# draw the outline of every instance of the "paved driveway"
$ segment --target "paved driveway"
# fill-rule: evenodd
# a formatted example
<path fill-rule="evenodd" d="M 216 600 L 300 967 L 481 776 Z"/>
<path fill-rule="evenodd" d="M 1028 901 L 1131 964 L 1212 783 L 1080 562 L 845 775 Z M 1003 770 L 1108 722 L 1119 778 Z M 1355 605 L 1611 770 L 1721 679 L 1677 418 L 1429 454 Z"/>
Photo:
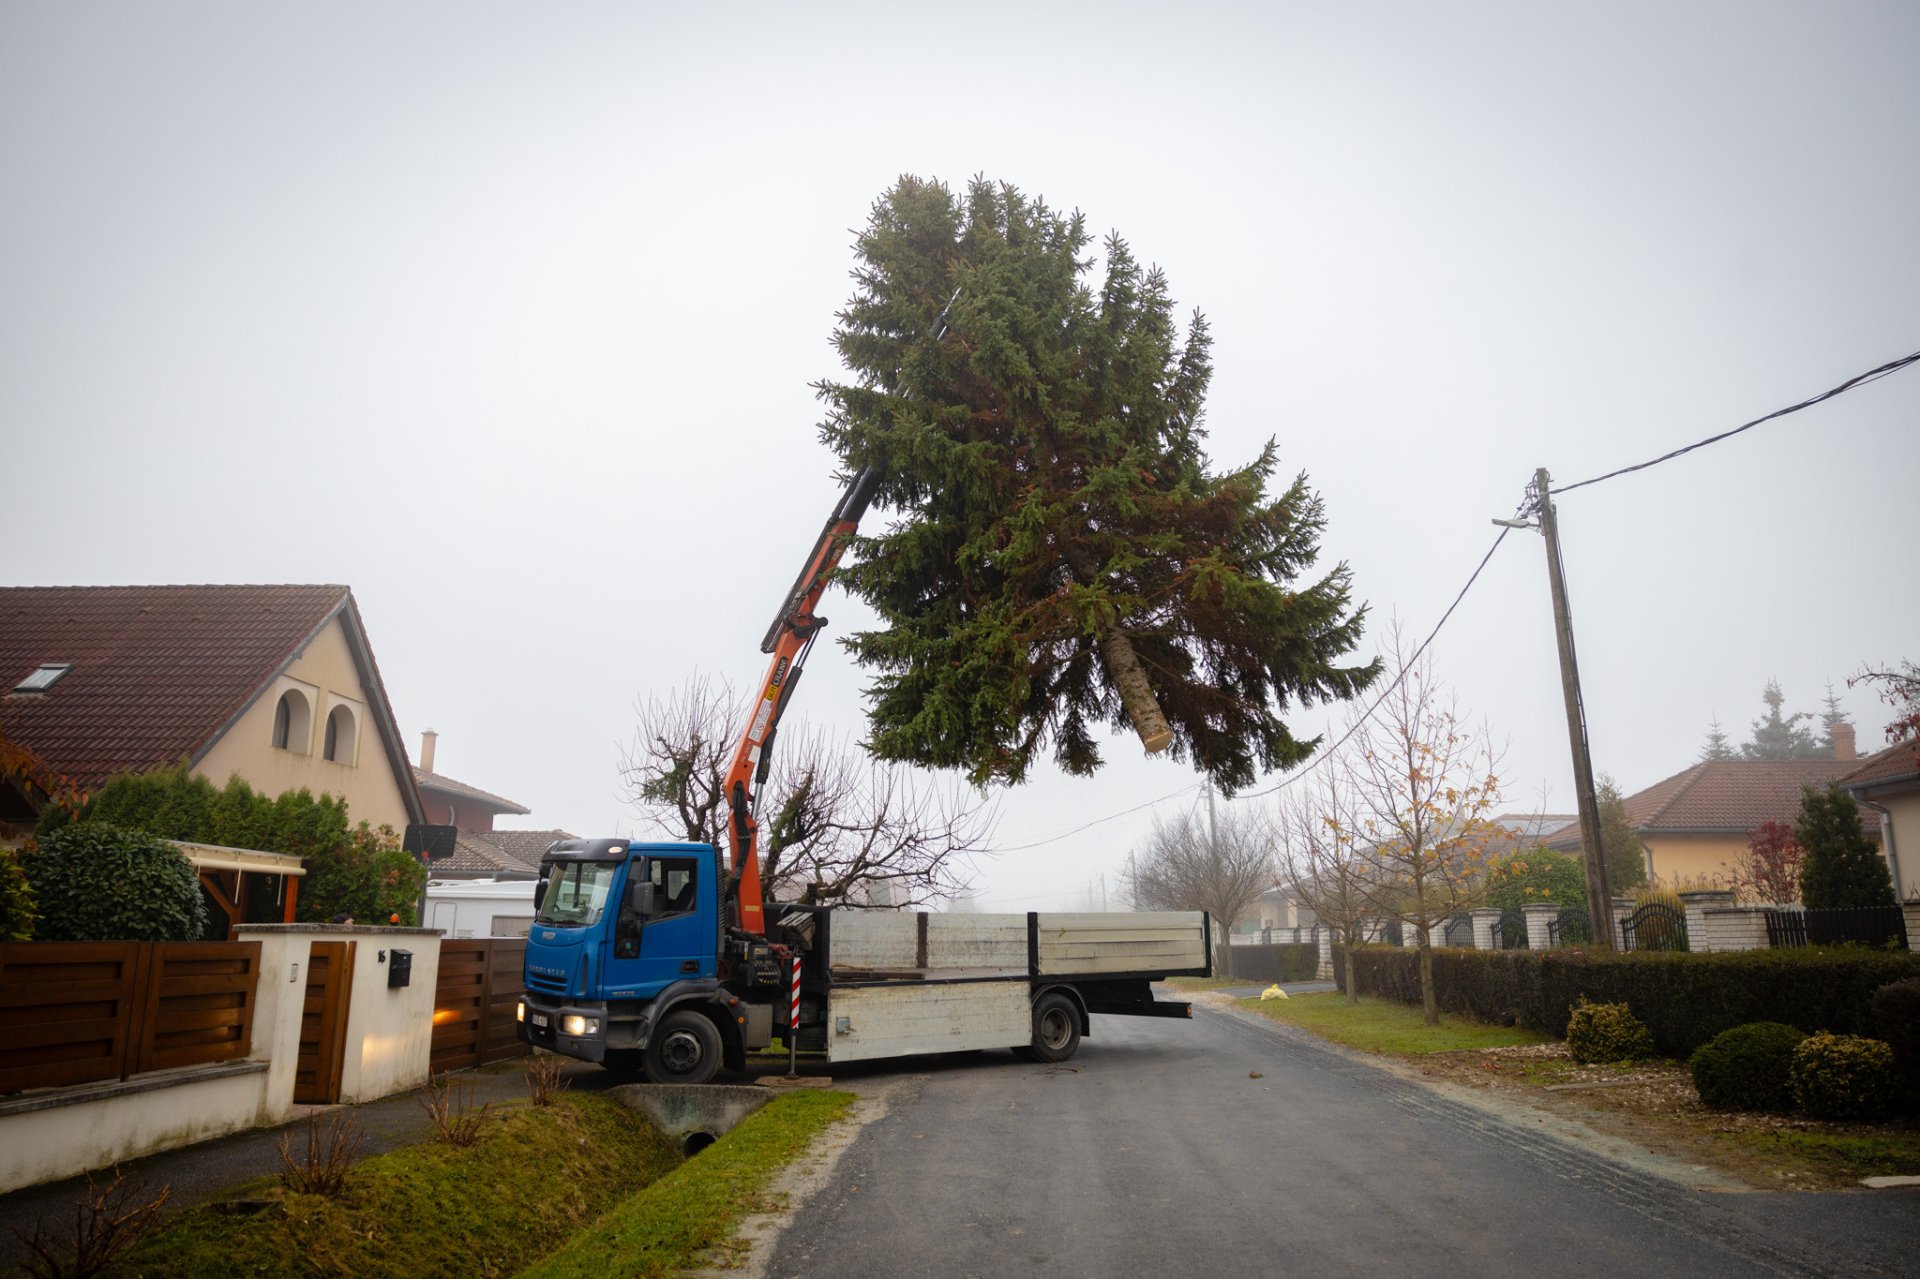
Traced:
<path fill-rule="evenodd" d="M 996 1053 L 927 1062 L 911 1072 L 841 1072 L 860 1087 L 889 1089 L 888 1112 L 861 1133 L 773 1247 L 765 1273 L 774 1276 L 991 1276 L 1040 1271 L 1069 1275 L 1619 1275 L 1920 1274 L 1920 1195 L 1906 1190 L 1814 1195 L 1709 1192 L 1710 1175 L 1654 1160 L 1626 1163 L 1556 1137 L 1529 1113 L 1500 1114 L 1388 1073 L 1301 1033 L 1237 1012 L 1197 1009 L 1194 1022 L 1103 1018 L 1067 1066 L 1033 1066 Z"/>

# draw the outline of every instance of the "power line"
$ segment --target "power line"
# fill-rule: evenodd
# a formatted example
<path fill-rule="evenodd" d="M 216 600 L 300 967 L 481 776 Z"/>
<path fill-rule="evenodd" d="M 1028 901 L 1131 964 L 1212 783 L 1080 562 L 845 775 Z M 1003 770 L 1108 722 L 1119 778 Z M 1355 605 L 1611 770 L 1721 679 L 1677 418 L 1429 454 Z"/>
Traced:
<path fill-rule="evenodd" d="M 1356 718 L 1339 740 L 1323 751 L 1321 755 L 1270 788 L 1234 798 L 1257 798 L 1276 793 L 1299 780 L 1314 768 L 1328 759 L 1352 738 L 1392 692 L 1403 681 L 1463 600 L 1511 528 L 1503 526 L 1496 538 L 1446 611 L 1426 638 L 1406 661 L 1397 675 L 1360 716 Z"/>
<path fill-rule="evenodd" d="M 1777 410 L 1733 428 L 1642 463 L 1621 468 L 1587 480 L 1552 488 L 1551 493 L 1557 495 L 1661 464 L 1703 447 L 1726 439 L 1764 423 L 1802 410 L 1893 373 L 1920 360 L 1920 351 L 1891 361 L 1832 388 L 1795 404 Z"/>
<path fill-rule="evenodd" d="M 1060 841 L 1093 827 L 1160 804 L 1197 789 L 1204 783 L 1194 782 L 1175 791 L 1125 810 L 1088 822 L 1053 836 L 1026 844 L 991 850 L 996 853 L 1024 851 Z"/>

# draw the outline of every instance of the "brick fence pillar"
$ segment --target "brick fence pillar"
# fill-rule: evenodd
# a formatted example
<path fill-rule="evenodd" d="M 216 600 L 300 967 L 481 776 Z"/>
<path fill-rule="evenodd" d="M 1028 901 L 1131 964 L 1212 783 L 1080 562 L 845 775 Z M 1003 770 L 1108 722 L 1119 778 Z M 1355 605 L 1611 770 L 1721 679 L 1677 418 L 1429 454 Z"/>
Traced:
<path fill-rule="evenodd" d="M 1550 922 L 1559 914 L 1559 906 L 1551 903 L 1529 903 L 1522 908 L 1526 923 L 1528 948 L 1537 952 L 1551 948 Z"/>
<path fill-rule="evenodd" d="M 1333 938 L 1331 929 L 1321 929 L 1317 934 L 1319 960 L 1315 976 L 1320 980 L 1332 980 L 1334 975 L 1332 955 Z"/>
<path fill-rule="evenodd" d="M 1920 901 L 1908 901 L 1902 904 L 1910 951 L 1920 951 Z"/>
<path fill-rule="evenodd" d="M 1709 932 L 1705 913 L 1710 908 L 1733 907 L 1735 895 L 1731 890 L 1699 889 L 1681 891 L 1678 895 L 1683 903 L 1690 948 L 1697 953 L 1705 953 L 1717 949 Z"/>
<path fill-rule="evenodd" d="M 1634 899 L 1627 897 L 1614 897 L 1612 901 L 1612 917 L 1613 937 L 1615 948 L 1622 950 L 1626 949 L 1625 931 L 1624 926 L 1636 907 Z"/>
<path fill-rule="evenodd" d="M 1470 913 L 1472 921 L 1473 945 L 1477 950 L 1493 950 L 1493 929 L 1503 913 L 1499 908 L 1475 908 Z"/>

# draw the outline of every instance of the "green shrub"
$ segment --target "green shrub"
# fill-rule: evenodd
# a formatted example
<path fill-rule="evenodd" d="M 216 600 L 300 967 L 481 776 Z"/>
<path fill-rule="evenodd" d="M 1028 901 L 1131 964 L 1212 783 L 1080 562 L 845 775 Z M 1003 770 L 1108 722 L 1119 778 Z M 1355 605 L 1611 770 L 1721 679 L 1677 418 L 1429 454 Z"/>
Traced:
<path fill-rule="evenodd" d="M 198 941 L 204 933 L 205 905 L 195 869 L 173 846 L 146 832 L 91 822 L 67 826 L 40 839 L 38 850 L 26 860 L 26 871 L 40 913 L 35 935 L 39 941 Z"/>
<path fill-rule="evenodd" d="M 1813 1116 L 1830 1119 L 1877 1118 L 1889 1112 L 1895 1095 L 1892 1049 L 1884 1042 L 1863 1037 L 1822 1032 L 1808 1037 L 1795 1049 L 1792 1068 L 1792 1086 L 1796 1101 Z"/>
<path fill-rule="evenodd" d="M 1889 1044 L 1893 1052 L 1895 1073 L 1909 1099 L 1920 1100 L 1920 976 L 1889 983 L 1877 989 L 1870 999 L 1873 1036 Z"/>
<path fill-rule="evenodd" d="M 1659 1054 L 1682 1059 L 1723 1031 L 1749 1022 L 1774 1021 L 1853 1034 L 1879 1033 L 1869 1004 L 1878 987 L 1920 975 L 1920 954 L 1849 947 L 1798 947 L 1730 953 L 1644 952 L 1626 953 L 1568 948 L 1496 952 L 1439 947 L 1432 952 L 1435 992 L 1442 1011 L 1463 1013 L 1490 1024 L 1523 1026 L 1564 1039 L 1571 1007 L 1581 995 L 1594 1002 L 1627 1002 L 1647 1025 Z M 1354 980 L 1361 994 L 1419 1004 L 1418 954 L 1367 945 L 1353 950 Z M 1344 978 L 1344 960 L 1336 955 L 1336 972 Z"/>
<path fill-rule="evenodd" d="M 1652 1038 L 1645 1024 L 1633 1014 L 1626 1003 L 1589 1003 L 1583 997 L 1570 1010 L 1566 1038 L 1573 1061 L 1584 1064 L 1630 1061 L 1652 1056 L 1654 1049 Z"/>
<path fill-rule="evenodd" d="M 1794 1102 L 1791 1076 L 1794 1050 L 1807 1036 L 1797 1028 L 1776 1022 L 1754 1022 L 1725 1031 L 1694 1052 L 1688 1062 L 1693 1083 L 1702 1102 L 1716 1110 L 1788 1111 Z"/>
<path fill-rule="evenodd" d="M 18 856 L 11 848 L 0 848 L 0 942 L 25 941 L 32 938 L 35 916 L 34 895 Z"/>

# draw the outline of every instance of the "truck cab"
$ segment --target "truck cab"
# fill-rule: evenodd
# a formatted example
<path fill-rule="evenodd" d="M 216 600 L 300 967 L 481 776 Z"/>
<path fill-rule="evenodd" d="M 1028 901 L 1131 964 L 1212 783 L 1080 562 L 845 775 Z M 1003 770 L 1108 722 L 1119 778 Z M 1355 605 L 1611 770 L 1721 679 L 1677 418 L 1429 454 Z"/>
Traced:
<path fill-rule="evenodd" d="M 553 844 L 543 859 L 535 915 L 527 941 L 524 997 L 516 1012 L 521 1040 L 579 1059 L 597 1061 L 617 1071 L 652 1077 L 658 1082 L 705 1082 L 723 1062 L 743 1061 L 748 1046 L 762 1046 L 770 1033 L 770 1010 L 755 1015 L 721 983 L 720 871 L 718 853 L 710 844 L 634 843 L 619 839 L 568 840 Z M 760 1034 L 760 1045 L 747 1043 L 749 1021 Z"/>

